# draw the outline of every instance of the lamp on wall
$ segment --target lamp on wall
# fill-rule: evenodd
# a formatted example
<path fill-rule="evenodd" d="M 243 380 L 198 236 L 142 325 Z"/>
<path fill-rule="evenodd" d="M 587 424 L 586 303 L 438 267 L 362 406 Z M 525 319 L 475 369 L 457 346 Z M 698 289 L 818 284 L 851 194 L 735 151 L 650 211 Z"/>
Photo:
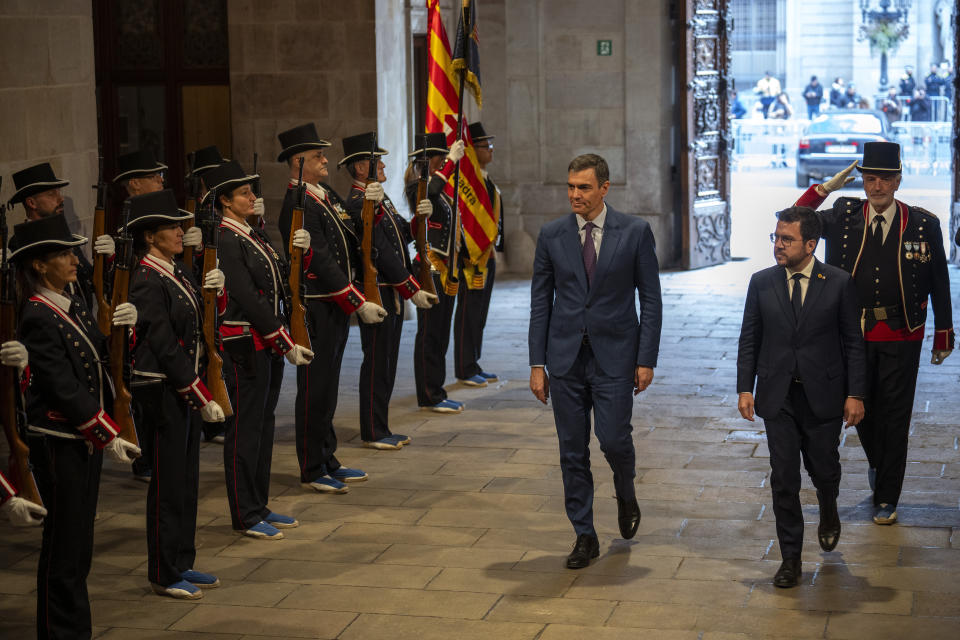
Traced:
<path fill-rule="evenodd" d="M 900 43 L 909 36 L 908 15 L 913 0 L 878 0 L 879 9 L 870 9 L 872 0 L 858 0 L 862 15 L 862 24 L 860 28 L 860 41 L 866 40 L 870 43 L 871 53 L 880 53 L 881 57 L 879 92 L 885 92 L 888 86 L 888 54 L 896 51 Z M 890 5 L 896 5 L 893 10 Z"/>

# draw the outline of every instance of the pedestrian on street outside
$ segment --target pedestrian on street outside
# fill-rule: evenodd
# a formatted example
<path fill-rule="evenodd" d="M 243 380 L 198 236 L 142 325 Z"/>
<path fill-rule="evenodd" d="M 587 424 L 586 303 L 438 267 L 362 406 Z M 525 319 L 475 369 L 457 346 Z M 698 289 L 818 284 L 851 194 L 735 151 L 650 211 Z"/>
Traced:
<path fill-rule="evenodd" d="M 836 77 L 831 86 L 829 94 L 829 108 L 838 109 L 844 108 L 844 96 L 846 89 L 844 81 L 842 77 Z"/>
<path fill-rule="evenodd" d="M 820 106 L 823 99 L 823 86 L 819 83 L 817 75 L 811 76 L 809 84 L 805 88 L 803 93 L 807 108 L 807 118 L 812 121 L 820 112 Z"/>
<path fill-rule="evenodd" d="M 915 94 L 914 98 L 910 102 L 910 111 L 911 121 L 920 122 L 927 122 L 931 120 L 931 103 L 924 89 L 918 89 Z"/>
<path fill-rule="evenodd" d="M 768 113 L 771 106 L 781 92 L 781 86 L 779 80 L 772 76 L 771 71 L 765 71 L 764 77 L 759 80 L 754 88 L 754 93 L 759 96 L 762 107 L 763 116 L 765 119 L 769 117 Z"/>

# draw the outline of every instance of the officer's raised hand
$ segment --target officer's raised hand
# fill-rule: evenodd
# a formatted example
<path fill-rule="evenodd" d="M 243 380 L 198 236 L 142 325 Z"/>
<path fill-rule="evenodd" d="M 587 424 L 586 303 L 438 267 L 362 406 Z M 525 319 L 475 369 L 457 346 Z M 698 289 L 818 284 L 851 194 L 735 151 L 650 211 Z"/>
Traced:
<path fill-rule="evenodd" d="M 855 168 L 858 161 L 855 160 L 847 167 L 835 175 L 829 180 L 822 184 L 817 186 L 818 194 L 825 196 L 845 186 L 857 178 L 850 175 Z"/>

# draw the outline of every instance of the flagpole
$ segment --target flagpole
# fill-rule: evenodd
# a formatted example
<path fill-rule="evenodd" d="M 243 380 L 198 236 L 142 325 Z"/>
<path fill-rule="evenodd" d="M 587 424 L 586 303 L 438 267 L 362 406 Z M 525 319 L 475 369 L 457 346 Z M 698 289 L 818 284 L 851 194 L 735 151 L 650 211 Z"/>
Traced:
<path fill-rule="evenodd" d="M 455 163 L 454 180 L 453 217 L 453 244 L 448 254 L 446 294 L 455 296 L 459 287 L 458 254 L 460 239 L 460 216 L 459 207 L 460 193 L 459 189 L 460 179 L 460 159 Z M 461 10 L 461 22 L 463 26 L 463 32 L 458 34 L 458 38 L 463 34 L 464 40 L 464 65 L 459 70 L 459 82 L 456 142 L 462 140 L 463 125 L 463 109 L 465 82 L 465 75 L 469 67 L 470 46 L 466 39 L 471 30 L 468 24 L 469 16 L 468 7 L 471 0 L 463 0 Z"/>

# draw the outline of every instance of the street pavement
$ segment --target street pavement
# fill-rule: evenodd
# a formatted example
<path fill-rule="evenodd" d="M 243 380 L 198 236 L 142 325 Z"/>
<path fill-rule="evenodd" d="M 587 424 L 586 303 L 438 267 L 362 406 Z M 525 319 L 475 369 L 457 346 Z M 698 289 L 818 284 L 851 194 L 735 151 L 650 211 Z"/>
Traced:
<path fill-rule="evenodd" d="M 653 385 L 635 399 L 633 421 L 638 467 L 636 484 L 643 517 L 635 540 L 619 540 L 611 474 L 594 439 L 595 512 L 602 556 L 582 572 L 563 568 L 574 537 L 564 513 L 553 413 L 529 394 L 526 348 L 529 284 L 524 278 L 502 278 L 495 287 L 482 364 L 502 380 L 482 390 L 457 385 L 448 371 L 450 396 L 467 404 L 465 413 L 453 416 L 417 411 L 412 374 L 413 319 L 405 323 L 392 417 L 393 431 L 410 435 L 413 443 L 399 452 L 360 448 L 355 387 L 360 365 L 359 335 L 353 327 L 344 361 L 337 425 L 342 463 L 368 471 L 370 481 L 352 484 L 347 495 L 320 495 L 299 487 L 293 436 L 294 370 L 288 366 L 279 410 L 270 502 L 272 510 L 297 516 L 302 524 L 279 541 L 256 541 L 231 532 L 223 480 L 222 447 L 202 445 L 197 570 L 217 573 L 224 584 L 193 603 L 153 595 L 145 575 L 144 486 L 131 478 L 128 467 L 105 463 L 93 569 L 89 581 L 96 638 L 228 640 L 237 638 L 454 639 L 745 640 L 749 638 L 895 638 L 954 639 L 960 636 L 960 455 L 957 425 L 960 413 L 954 394 L 960 375 L 960 357 L 954 356 L 938 367 L 922 362 L 899 525 L 885 528 L 871 524 L 865 458 L 852 429 L 842 439 L 841 540 L 835 552 L 822 553 L 816 543 L 816 495 L 806 475 L 801 498 L 807 523 L 801 587 L 778 591 L 770 581 L 780 562 L 770 501 L 768 454 L 761 422 L 745 422 L 736 411 L 735 364 L 743 298 L 750 273 L 771 264 L 768 212 L 734 205 L 734 233 L 752 215 L 761 247 L 755 258 L 697 271 L 663 273 L 664 325 L 659 363 Z M 0 638 L 31 638 L 39 532 L 3 527 L 0 543 Z M 797 190 L 785 187 L 757 198 L 767 208 Z M 960 273 L 951 267 L 955 295 Z"/>

